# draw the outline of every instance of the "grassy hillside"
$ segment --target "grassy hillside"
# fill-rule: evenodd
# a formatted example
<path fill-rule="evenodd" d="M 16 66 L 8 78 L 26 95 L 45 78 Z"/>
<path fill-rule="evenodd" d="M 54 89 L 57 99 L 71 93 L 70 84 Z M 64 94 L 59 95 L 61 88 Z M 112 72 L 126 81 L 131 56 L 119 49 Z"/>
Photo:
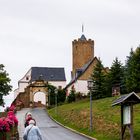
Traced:
<path fill-rule="evenodd" d="M 117 97 L 109 97 L 111 98 L 107 98 L 98 100 L 93 100 L 93 132 L 91 133 L 89 132 L 90 116 L 89 99 L 84 100 L 69 104 L 66 104 L 58 107 L 57 110 L 57 116 L 55 113 L 55 108 L 51 109 L 48 111 L 51 116 L 55 119 L 61 123 L 74 129 L 78 131 L 86 134 L 96 138 L 99 140 L 119 140 L 120 138 L 120 112 L 120 106 L 112 107 L 111 105 L 113 101 Z M 135 105 L 134 108 L 134 140 L 140 140 L 140 105 Z M 128 131 L 127 129 L 125 136 L 125 140 L 130 140 Z"/>

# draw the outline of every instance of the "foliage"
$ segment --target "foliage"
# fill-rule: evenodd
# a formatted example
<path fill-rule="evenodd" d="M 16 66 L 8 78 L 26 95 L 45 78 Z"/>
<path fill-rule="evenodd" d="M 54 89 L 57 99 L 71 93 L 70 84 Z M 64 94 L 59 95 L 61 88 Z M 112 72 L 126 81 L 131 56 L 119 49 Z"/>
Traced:
<path fill-rule="evenodd" d="M 58 89 L 54 86 L 52 85 L 48 85 L 49 96 L 50 104 L 51 105 L 55 105 L 56 96 L 55 91 L 56 89 L 57 91 L 57 102 L 58 104 L 61 103 L 65 102 L 66 97 L 66 93 L 64 89 Z"/>
<path fill-rule="evenodd" d="M 131 55 L 127 57 L 125 68 L 126 72 L 125 73 L 125 79 L 127 90 L 128 92 L 132 92 L 132 91 L 136 92 L 140 92 L 140 71 L 139 73 L 140 67 L 140 45 L 139 48 L 138 46 L 136 50 L 134 53 L 133 49 L 131 49 L 130 54 Z"/>
<path fill-rule="evenodd" d="M 4 95 L 8 95 L 12 88 L 12 87 L 10 84 L 9 86 L 10 80 L 9 76 L 8 78 L 9 75 L 8 74 L 4 69 L 4 65 L 2 64 L 0 64 L 0 105 L 3 105 L 4 103 L 3 97 Z"/>
<path fill-rule="evenodd" d="M 85 94 L 80 92 L 76 92 L 75 95 L 76 101 L 81 100 L 87 98 L 87 94 L 86 96 Z"/>
<path fill-rule="evenodd" d="M 62 89 L 58 89 L 57 97 L 58 103 L 64 103 L 66 99 L 66 91 Z"/>
<path fill-rule="evenodd" d="M 70 92 L 69 96 L 67 96 L 67 102 L 70 103 L 75 101 L 76 100 L 76 96 L 74 95 L 76 94 L 75 89 L 72 88 Z"/>
<path fill-rule="evenodd" d="M 54 105 L 55 103 L 55 89 L 57 88 L 52 85 L 49 85 L 48 83 L 48 87 L 49 95 L 50 105 Z"/>
<path fill-rule="evenodd" d="M 109 72 L 107 75 L 106 82 L 107 83 L 106 86 L 107 84 L 108 94 L 109 92 L 111 96 L 112 88 L 113 87 L 115 86 L 122 87 L 120 92 L 122 93 L 120 94 L 125 93 L 124 82 L 124 68 L 121 62 L 121 60 L 120 62 L 116 56 L 115 60 L 113 60 L 113 62 Z"/>
<path fill-rule="evenodd" d="M 18 121 L 16 117 L 14 111 L 15 113 L 15 107 L 12 105 L 13 106 L 9 107 L 9 110 L 6 117 L 4 117 L 0 118 L 0 132 L 8 132 L 14 127 L 18 125 Z"/>
<path fill-rule="evenodd" d="M 122 77 L 123 76 L 122 65 L 120 61 L 119 61 L 117 57 L 116 57 L 112 64 L 111 69 L 110 67 L 110 72 L 109 72 L 111 80 L 112 85 L 119 84 L 121 83 Z"/>
<path fill-rule="evenodd" d="M 8 120 L 7 122 L 6 118 L 0 118 L 0 132 L 6 132 L 10 131 L 10 127 L 11 121 Z"/>
<path fill-rule="evenodd" d="M 91 76 L 92 79 L 94 83 L 93 92 L 92 90 L 92 95 L 94 99 L 98 99 L 101 98 L 106 97 L 106 93 L 105 82 L 105 73 L 103 65 L 100 59 L 99 61 L 96 65 Z"/>

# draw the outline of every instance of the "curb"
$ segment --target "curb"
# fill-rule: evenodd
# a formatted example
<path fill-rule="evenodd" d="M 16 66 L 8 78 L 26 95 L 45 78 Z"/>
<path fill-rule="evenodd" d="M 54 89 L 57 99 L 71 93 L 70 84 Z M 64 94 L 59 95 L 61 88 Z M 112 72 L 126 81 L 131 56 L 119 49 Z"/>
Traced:
<path fill-rule="evenodd" d="M 97 140 L 97 139 L 87 135 L 79 132 L 69 127 L 64 125 L 57 121 L 48 114 L 51 119 L 61 126 L 75 133 L 83 136 L 89 139 L 90 140 Z"/>

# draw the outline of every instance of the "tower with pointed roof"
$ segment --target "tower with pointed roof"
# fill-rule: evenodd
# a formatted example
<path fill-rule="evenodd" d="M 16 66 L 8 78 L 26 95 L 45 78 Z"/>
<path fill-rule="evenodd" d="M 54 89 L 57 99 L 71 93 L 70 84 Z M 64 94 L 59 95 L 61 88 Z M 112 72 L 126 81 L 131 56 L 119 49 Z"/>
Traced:
<path fill-rule="evenodd" d="M 100 62 L 96 56 L 94 56 L 94 40 L 88 39 L 88 41 L 83 33 L 83 25 L 82 27 L 82 33 L 81 37 L 77 40 L 72 41 L 72 64 L 71 81 L 67 84 L 65 88 L 67 92 L 67 97 L 71 92 L 71 90 L 75 90 L 77 92 L 75 93 L 80 93 L 83 97 L 83 95 L 87 95 L 89 91 L 87 87 L 87 81 L 90 77 L 91 79 L 91 74 L 92 74 L 97 64 L 100 63 Z M 103 72 L 107 73 L 107 68 L 106 70 L 104 67 Z"/>
<path fill-rule="evenodd" d="M 80 69 L 91 60 L 94 58 L 94 40 L 89 39 L 87 40 L 84 34 L 82 34 L 80 38 L 78 40 L 74 40 L 72 43 L 72 60 L 73 58 L 72 63 L 72 78 L 74 78 L 75 77 L 78 70 Z M 82 31 L 83 32 L 83 28 Z"/>

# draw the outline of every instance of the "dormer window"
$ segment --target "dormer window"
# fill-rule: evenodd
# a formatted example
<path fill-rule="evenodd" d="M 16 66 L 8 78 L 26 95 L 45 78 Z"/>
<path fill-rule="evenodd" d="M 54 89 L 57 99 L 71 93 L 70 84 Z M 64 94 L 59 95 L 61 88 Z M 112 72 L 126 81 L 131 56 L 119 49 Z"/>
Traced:
<path fill-rule="evenodd" d="M 29 80 L 29 77 L 27 75 L 26 80 Z"/>
<path fill-rule="evenodd" d="M 76 72 L 76 77 L 77 77 L 82 74 L 82 70 L 81 69 L 77 69 Z"/>

